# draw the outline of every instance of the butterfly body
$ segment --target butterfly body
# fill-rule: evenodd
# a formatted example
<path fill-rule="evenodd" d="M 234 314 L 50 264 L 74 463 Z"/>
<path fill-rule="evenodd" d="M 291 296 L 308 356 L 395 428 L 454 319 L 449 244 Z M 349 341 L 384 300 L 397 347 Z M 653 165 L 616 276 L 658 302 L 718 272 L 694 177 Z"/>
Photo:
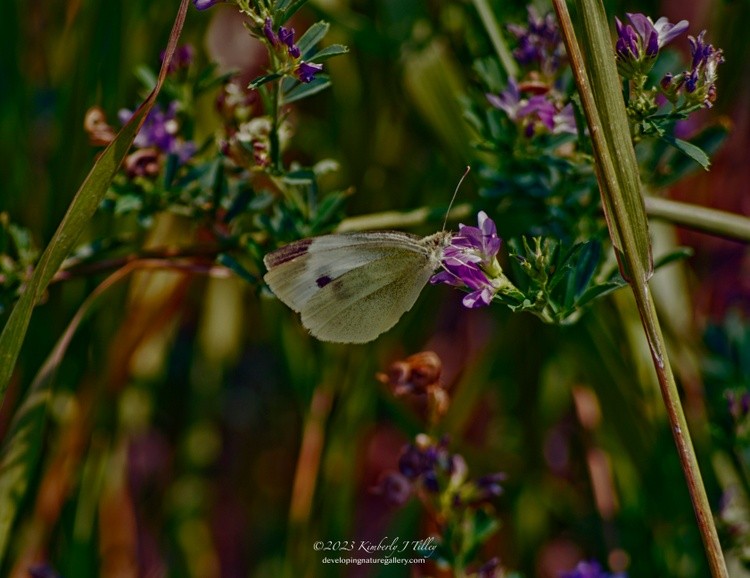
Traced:
<path fill-rule="evenodd" d="M 301 315 L 302 322 L 312 335 L 324 341 L 348 343 L 363 343 L 372 340 L 395 325 L 402 315 L 413 306 L 421 291 L 440 264 L 445 247 L 450 243 L 451 233 L 443 231 L 424 238 L 401 232 L 380 231 L 374 232 L 335 234 L 297 241 L 265 255 L 264 262 L 269 272 L 263 278 L 278 298 Z"/>

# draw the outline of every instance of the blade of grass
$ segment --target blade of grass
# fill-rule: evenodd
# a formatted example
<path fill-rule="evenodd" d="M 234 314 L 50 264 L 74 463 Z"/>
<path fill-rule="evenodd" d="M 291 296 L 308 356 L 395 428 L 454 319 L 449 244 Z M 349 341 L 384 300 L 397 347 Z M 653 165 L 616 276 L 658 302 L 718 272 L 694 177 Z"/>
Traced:
<path fill-rule="evenodd" d="M 640 192 L 637 164 L 629 162 L 634 156 L 619 82 L 612 82 L 617 76 L 605 12 L 601 2 L 596 0 L 576 0 L 577 9 L 582 19 L 582 43 L 590 60 L 585 62 L 564 0 L 553 0 L 565 43 L 593 142 L 601 194 L 611 238 L 616 248 L 621 269 L 633 291 L 649 346 L 676 447 L 697 520 L 708 562 L 713 578 L 729 577 L 692 442 L 667 354 L 661 329 L 647 282 L 652 272 L 651 250 L 644 205 Z M 602 120 L 606 120 L 608 130 L 605 136 Z M 600 119 L 602 108 L 605 113 Z"/>
<path fill-rule="evenodd" d="M 62 263 L 73 248 L 79 235 L 95 212 L 153 105 L 165 79 L 184 23 L 189 1 L 182 0 L 171 32 L 156 86 L 148 97 L 135 112 L 130 120 L 101 154 L 74 197 L 58 228 L 41 257 L 23 293 L 16 304 L 0 336 L 0 407 L 3 400 L 28 327 L 33 309 Z"/>

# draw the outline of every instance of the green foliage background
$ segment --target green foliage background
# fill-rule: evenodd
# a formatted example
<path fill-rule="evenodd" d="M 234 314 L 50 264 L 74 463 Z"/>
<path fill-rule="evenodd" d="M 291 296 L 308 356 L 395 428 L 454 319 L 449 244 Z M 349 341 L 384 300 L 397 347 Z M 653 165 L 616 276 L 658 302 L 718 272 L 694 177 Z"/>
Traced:
<path fill-rule="evenodd" d="M 574 327 L 556 328 L 497 307 L 471 312 L 461 309 L 459 293 L 430 287 L 396 329 L 367 347 L 321 345 L 307 337 L 293 314 L 238 279 L 212 279 L 168 273 L 144 273 L 106 293 L 71 345 L 58 371 L 41 464 L 31 477 L 1 575 L 19 575 L 28 560 L 48 560 L 63 576 L 79 578 L 162 567 L 172 576 L 408 576 L 410 570 L 394 565 L 353 569 L 322 565 L 313 541 L 394 536 L 418 540 L 433 531 L 414 502 L 402 510 L 388 509 L 370 491 L 384 472 L 395 467 L 401 445 L 425 427 L 418 414 L 393 398 L 373 377 L 393 360 L 430 347 L 442 355 L 452 403 L 442 428 L 476 474 L 507 471 L 506 493 L 495 503 L 503 526 L 482 554 L 528 576 L 551 576 L 582 558 L 628 553 L 630 577 L 707 575 L 694 519 L 632 299 L 623 291 L 598 304 Z M 332 41 L 348 44 L 352 54 L 329 62 L 334 87 L 299 106 L 292 152 L 305 162 L 331 156 L 341 163 L 335 186 L 353 186 L 347 214 L 445 205 L 470 153 L 470 137 L 455 97 L 470 81 L 472 59 L 491 50 L 470 3 L 380 0 L 372 2 L 311 3 L 300 18 L 330 20 Z M 96 155 L 81 127 L 86 109 L 97 103 L 114 119 L 117 109 L 133 105 L 141 89 L 132 71 L 141 63 L 157 64 L 177 8 L 176 2 L 80 2 L 7 3 L 0 31 L 0 209 L 30 228 L 41 247 L 49 238 Z M 690 267 L 680 263 L 657 273 L 656 290 L 712 504 L 718 507 L 727 454 L 710 441 L 701 382 L 701 323 L 695 323 Z M 35 313 L 0 420 L 0 435 L 5 435 L 14 408 L 80 305 L 102 277 L 92 276 L 54 284 Z M 729 113 L 747 88 L 736 85 L 748 43 L 733 32 L 748 3 L 712 5 L 717 22 L 710 32 L 728 56 L 720 87 L 720 108 Z M 149 242 L 164 245 L 188 236 L 191 224 L 174 216 L 157 217 Z M 207 23 L 228 7 L 190 13 L 182 39 L 203 47 Z M 524 5 L 504 2 L 494 6 L 501 21 L 523 21 Z M 658 5 L 607 5 L 611 14 L 638 11 L 660 16 Z M 204 101 L 198 129 L 208 135 L 216 120 L 210 99 Z M 95 218 L 83 239 L 95 239 L 114 225 Z M 673 231 L 659 227 L 655 232 L 657 246 L 673 247 Z M 605 484 L 594 493 L 591 471 L 605 474 Z M 460 195 L 475 195 L 470 184 Z"/>

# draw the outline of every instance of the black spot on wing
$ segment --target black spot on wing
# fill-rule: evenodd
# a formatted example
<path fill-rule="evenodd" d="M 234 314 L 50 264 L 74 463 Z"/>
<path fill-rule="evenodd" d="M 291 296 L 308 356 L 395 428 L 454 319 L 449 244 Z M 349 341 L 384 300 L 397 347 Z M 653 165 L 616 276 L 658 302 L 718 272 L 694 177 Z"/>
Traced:
<path fill-rule="evenodd" d="M 325 287 L 327 285 L 333 280 L 327 275 L 322 275 L 316 279 L 316 283 L 319 288 Z"/>

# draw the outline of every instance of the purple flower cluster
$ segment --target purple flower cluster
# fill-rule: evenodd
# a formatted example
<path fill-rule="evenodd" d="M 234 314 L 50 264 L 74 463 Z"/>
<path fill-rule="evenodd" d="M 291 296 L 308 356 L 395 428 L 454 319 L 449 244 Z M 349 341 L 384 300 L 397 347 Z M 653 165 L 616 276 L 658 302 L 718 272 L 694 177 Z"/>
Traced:
<path fill-rule="evenodd" d="M 645 74 L 650 70 L 658 53 L 663 47 L 685 31 L 688 27 L 688 21 L 683 20 L 675 24 L 670 23 L 666 17 L 661 17 L 654 23 L 649 17 L 639 13 L 626 13 L 630 24 L 625 24 L 615 17 L 618 36 L 615 47 L 619 70 L 622 75 L 627 78 Z"/>
<path fill-rule="evenodd" d="M 533 7 L 529 5 L 527 26 L 511 24 L 507 27 L 508 31 L 516 37 L 519 43 L 513 54 L 519 63 L 526 66 L 537 64 L 544 76 L 552 76 L 559 68 L 565 57 L 565 51 L 561 36 L 555 18 L 551 12 L 541 17 Z"/>
<path fill-rule="evenodd" d="M 737 422 L 744 420 L 750 413 L 750 392 L 746 391 L 742 392 L 739 396 L 737 392 L 730 390 L 725 395 L 729 412 Z"/>
<path fill-rule="evenodd" d="M 622 573 L 614 574 L 610 574 L 604 571 L 601 566 L 597 561 L 594 560 L 590 561 L 580 561 L 574 570 L 562 574 L 561 578 L 627 578 L 626 574 Z"/>
<path fill-rule="evenodd" d="M 445 250 L 442 262 L 443 270 L 432 277 L 430 283 L 445 283 L 453 286 L 466 287 L 471 291 L 463 299 L 464 307 L 473 308 L 489 305 L 502 285 L 494 281 L 503 275 L 496 258 L 503 241 L 498 237 L 495 224 L 483 211 L 478 214 L 478 227 L 460 225 L 458 234 L 453 236 L 451 243 Z"/>
<path fill-rule="evenodd" d="M 440 490 L 439 481 L 440 474 L 444 472 L 451 474 L 455 468 L 455 460 L 461 456 L 453 456 L 447 451 L 448 440 L 445 436 L 436 445 L 426 436 L 418 436 L 416 444 L 410 444 L 406 446 L 399 460 L 399 471 L 406 478 L 412 482 L 420 481 L 428 491 L 436 493 Z"/>
<path fill-rule="evenodd" d="M 503 493 L 501 482 L 506 479 L 505 473 L 496 473 L 483 476 L 474 481 L 466 481 L 468 468 L 463 457 L 458 454 L 451 454 L 448 449 L 449 440 L 446 435 L 437 442 L 425 434 L 419 434 L 413 443 L 404 447 L 398 462 L 398 472 L 391 472 L 384 476 L 375 491 L 395 505 L 402 505 L 412 494 L 414 489 L 420 487 L 427 491 L 428 495 L 436 495 L 446 491 L 451 493 L 450 502 L 452 508 L 475 507 L 488 502 Z"/>
<path fill-rule="evenodd" d="M 716 85 L 718 65 L 724 62 L 723 51 L 704 41 L 705 29 L 696 37 L 688 36 L 692 58 L 691 68 L 677 75 L 667 73 L 662 79 L 660 85 L 665 96 L 671 103 L 676 103 L 680 95 L 684 95 L 686 102 L 706 108 L 711 108 L 716 98 Z"/>
<path fill-rule="evenodd" d="M 538 134 L 546 132 L 553 134 L 577 134 L 575 119 L 572 104 L 568 103 L 564 107 L 554 101 L 552 92 L 548 91 L 544 94 L 535 94 L 528 98 L 524 97 L 518 83 L 511 77 L 506 90 L 497 95 L 487 94 L 486 96 L 491 105 L 505 112 L 511 121 L 519 125 L 525 135 L 530 138 Z"/>
<path fill-rule="evenodd" d="M 162 153 L 176 155 L 181 164 L 187 162 L 196 151 L 196 145 L 191 141 L 185 141 L 179 136 L 180 127 L 177 117 L 178 101 L 172 101 L 164 111 L 158 103 L 152 108 L 134 141 L 134 146 L 140 149 L 150 148 L 156 149 Z M 122 124 L 128 123 L 133 113 L 129 110 L 123 109 L 118 112 L 118 118 Z"/>
<path fill-rule="evenodd" d="M 280 26 L 277 32 L 274 32 L 271 18 L 266 18 L 263 28 L 263 34 L 271 46 L 286 53 L 296 64 L 294 73 L 301 82 L 305 83 L 309 83 L 313 81 L 317 73 L 321 72 L 323 68 L 322 64 L 313 63 L 300 60 L 301 56 L 300 48 L 295 43 L 295 29 Z"/>

